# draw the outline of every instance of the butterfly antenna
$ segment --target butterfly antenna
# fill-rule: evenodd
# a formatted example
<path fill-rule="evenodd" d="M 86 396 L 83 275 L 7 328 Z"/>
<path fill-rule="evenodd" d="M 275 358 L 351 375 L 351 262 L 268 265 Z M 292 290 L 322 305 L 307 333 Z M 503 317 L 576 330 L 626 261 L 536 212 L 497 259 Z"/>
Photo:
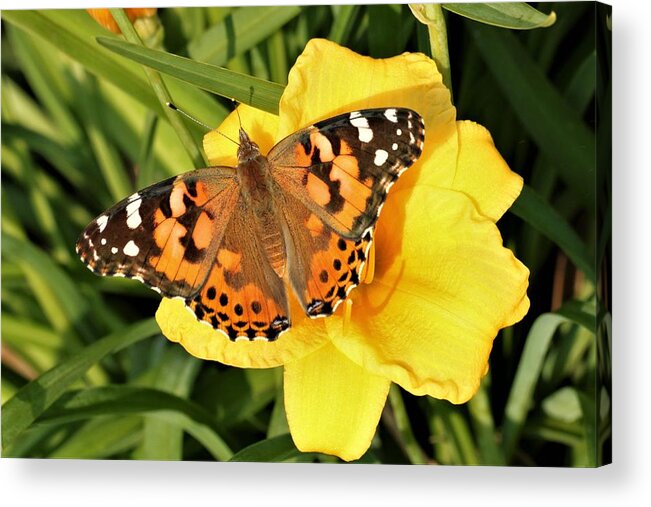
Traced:
<path fill-rule="evenodd" d="M 241 119 L 238 108 L 237 107 L 237 101 L 233 98 L 231 98 L 232 103 L 233 101 L 234 109 L 235 111 L 238 117 L 238 118 L 240 129 L 242 128 L 242 124 Z"/>
<path fill-rule="evenodd" d="M 187 118 L 201 126 L 210 131 L 214 129 L 192 116 L 186 112 L 180 109 L 174 104 L 168 101 L 166 104 L 172 110 L 181 114 Z M 239 143 L 217 130 L 214 130 L 219 134 L 230 141 L 239 146 Z"/>

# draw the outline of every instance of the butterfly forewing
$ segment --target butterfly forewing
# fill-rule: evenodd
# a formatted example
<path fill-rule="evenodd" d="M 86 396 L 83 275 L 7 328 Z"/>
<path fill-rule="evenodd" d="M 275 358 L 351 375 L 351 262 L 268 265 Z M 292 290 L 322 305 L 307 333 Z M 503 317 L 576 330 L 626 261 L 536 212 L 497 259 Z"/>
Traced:
<path fill-rule="evenodd" d="M 137 279 L 168 297 L 178 296 L 185 297 L 192 295 L 201 287 L 213 263 L 215 253 L 226 228 L 227 221 L 237 200 L 238 189 L 232 168 L 217 167 L 190 172 L 161 182 L 135 193 L 112 207 L 89 224 L 78 239 L 76 249 L 82 261 L 95 273 L 106 276 L 123 276 Z"/>
<path fill-rule="evenodd" d="M 401 173 L 418 159 L 422 151 L 424 140 L 424 127 L 422 119 L 415 111 L 402 108 L 357 110 L 319 122 L 284 139 L 273 148 L 268 156 L 273 176 L 284 191 L 294 196 L 331 228 L 348 239 L 360 239 L 365 231 L 374 226 L 389 189 Z"/>

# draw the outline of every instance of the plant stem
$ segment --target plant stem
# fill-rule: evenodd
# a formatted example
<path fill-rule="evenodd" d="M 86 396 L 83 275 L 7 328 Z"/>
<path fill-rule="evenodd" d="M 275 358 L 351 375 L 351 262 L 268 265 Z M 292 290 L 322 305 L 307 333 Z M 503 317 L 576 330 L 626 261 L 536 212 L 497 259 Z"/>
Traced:
<path fill-rule="evenodd" d="M 208 166 L 208 163 L 199 144 L 193 137 L 180 116 L 167 107 L 167 103 L 173 102 L 168 90 L 159 73 L 151 68 L 143 67 L 149 81 L 155 93 L 168 120 L 176 132 L 179 138 L 194 164 L 196 168 Z M 143 43 L 129 19 L 124 10 L 120 8 L 109 9 L 127 41 L 136 44 L 143 46 Z"/>
<path fill-rule="evenodd" d="M 396 424 L 402 440 L 403 449 L 412 464 L 428 464 L 428 458 L 417 442 L 413 433 L 401 394 L 399 388 L 394 384 L 392 384 L 389 393 L 389 401 L 393 410 Z"/>
<path fill-rule="evenodd" d="M 427 25 L 429 36 L 431 55 L 442 75 L 443 82 L 452 94 L 451 76 L 446 24 L 443 10 L 440 4 L 410 4 L 409 6 L 412 12 L 420 22 Z"/>

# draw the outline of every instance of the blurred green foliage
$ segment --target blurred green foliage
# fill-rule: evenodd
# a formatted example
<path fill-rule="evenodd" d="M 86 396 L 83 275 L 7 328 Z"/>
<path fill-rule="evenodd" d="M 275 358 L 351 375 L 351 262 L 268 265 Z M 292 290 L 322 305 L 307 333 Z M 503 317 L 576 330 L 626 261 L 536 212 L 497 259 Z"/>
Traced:
<path fill-rule="evenodd" d="M 430 52 L 427 27 L 416 20 L 406 5 L 299 7 L 169 8 L 159 10 L 160 31 L 153 48 L 130 44 L 100 27 L 83 11 L 3 11 L 2 18 L 2 440 L 4 456 L 138 459 L 336 462 L 332 456 L 298 453 L 287 433 L 280 370 L 239 370 L 193 358 L 161 336 L 153 318 L 159 297 L 139 284 L 123 279 L 101 279 L 90 274 L 73 254 L 76 236 L 93 217 L 135 189 L 191 168 L 198 159 L 189 145 L 200 145 L 203 132 L 195 125 L 185 124 L 189 138 L 182 141 L 159 100 L 165 92 L 193 116 L 217 126 L 231 108 L 228 96 L 274 111 L 290 67 L 309 39 L 322 36 L 377 58 L 412 51 Z M 476 397 L 464 406 L 409 395 L 394 386 L 372 445 L 360 462 L 568 466 L 593 466 L 610 460 L 610 349 L 609 196 L 610 38 L 608 9 L 589 2 L 537 4 L 544 15 L 528 9 L 528 24 L 549 25 L 552 10 L 557 21 L 549 27 L 522 31 L 493 27 L 458 14 L 511 27 L 514 18 L 492 8 L 448 5 L 446 13 L 453 97 L 460 117 L 486 125 L 509 165 L 526 179 L 525 191 L 499 225 L 506 244 L 531 270 L 529 296 L 533 306 L 524 321 L 499 333 L 491 356 L 490 371 Z M 154 90 L 137 62 L 147 63 L 163 73 Z"/>

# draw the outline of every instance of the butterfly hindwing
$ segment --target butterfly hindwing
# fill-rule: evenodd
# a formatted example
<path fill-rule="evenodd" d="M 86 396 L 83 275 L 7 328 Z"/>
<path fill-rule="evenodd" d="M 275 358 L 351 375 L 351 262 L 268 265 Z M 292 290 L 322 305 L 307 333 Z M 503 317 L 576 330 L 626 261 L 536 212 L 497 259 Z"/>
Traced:
<path fill-rule="evenodd" d="M 319 122 L 284 139 L 271 150 L 268 156 L 273 176 L 284 191 L 298 198 L 308 209 L 339 234 L 350 239 L 360 239 L 365 231 L 374 226 L 389 189 L 403 171 L 415 162 L 421 153 L 424 141 L 424 127 L 422 118 L 414 111 L 402 108 L 385 108 L 354 111 Z"/>
<path fill-rule="evenodd" d="M 245 204 L 244 200 L 240 199 L 234 209 L 222 240 L 216 252 L 215 261 L 203 286 L 197 295 L 187 299 L 186 303 L 195 314 L 198 319 L 223 332 L 232 340 L 242 337 L 251 340 L 258 338 L 273 341 L 289 327 L 289 310 L 284 282 L 275 272 L 264 251 L 261 247 L 259 235 L 255 227 L 255 217 L 252 209 Z"/>
<path fill-rule="evenodd" d="M 187 173 L 160 182 L 135 193 L 112 207 L 89 224 L 78 239 L 76 249 L 82 260 L 93 272 L 106 276 L 121 276 L 138 279 L 167 297 L 186 297 L 196 292 L 203 283 L 213 263 L 214 253 L 225 231 L 228 218 L 232 212 L 238 195 L 238 189 L 232 168 L 216 167 Z"/>
<path fill-rule="evenodd" d="M 360 282 L 363 268 L 367 260 L 369 248 L 372 240 L 372 230 L 367 230 L 359 240 L 346 239 L 328 226 L 296 199 L 290 196 L 285 196 L 286 221 L 291 243 L 289 258 L 289 280 L 306 314 L 311 317 L 327 316 L 333 313 L 337 307 Z"/>

